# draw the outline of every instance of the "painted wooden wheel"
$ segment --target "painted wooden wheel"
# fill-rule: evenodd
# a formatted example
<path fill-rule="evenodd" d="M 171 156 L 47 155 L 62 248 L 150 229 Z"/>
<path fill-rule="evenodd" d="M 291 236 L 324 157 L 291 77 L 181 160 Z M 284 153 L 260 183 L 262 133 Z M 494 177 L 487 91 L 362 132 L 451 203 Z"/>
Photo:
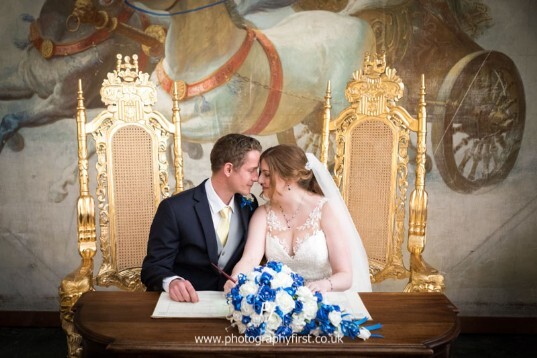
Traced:
<path fill-rule="evenodd" d="M 517 158 L 522 140 L 525 121 L 525 99 L 523 85 L 518 71 L 512 60 L 504 54 L 496 51 L 478 51 L 465 56 L 452 67 L 443 82 L 438 93 L 437 101 L 440 105 L 435 108 L 435 120 L 432 126 L 432 138 L 435 163 L 446 184 L 455 191 L 468 193 L 501 182 L 509 173 L 513 167 Z"/>

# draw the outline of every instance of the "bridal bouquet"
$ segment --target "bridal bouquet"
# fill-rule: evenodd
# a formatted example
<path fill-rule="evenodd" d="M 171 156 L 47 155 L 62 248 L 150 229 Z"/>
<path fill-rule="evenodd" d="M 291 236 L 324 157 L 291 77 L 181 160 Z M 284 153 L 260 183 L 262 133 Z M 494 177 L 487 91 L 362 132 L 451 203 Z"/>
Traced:
<path fill-rule="evenodd" d="M 288 337 L 296 334 L 305 335 L 325 335 L 339 337 L 347 336 L 353 338 L 358 337 L 365 340 L 371 336 L 370 330 L 379 329 L 380 325 L 365 327 L 361 326 L 368 318 L 357 319 L 337 306 L 324 302 L 322 294 L 318 292 L 314 293 L 304 285 L 303 277 L 295 273 L 288 267 L 279 262 L 272 261 L 263 266 L 258 266 L 248 275 L 240 274 L 236 285 L 227 295 L 227 301 L 231 308 L 231 314 L 227 317 L 239 331 L 249 337 L 275 339 Z"/>

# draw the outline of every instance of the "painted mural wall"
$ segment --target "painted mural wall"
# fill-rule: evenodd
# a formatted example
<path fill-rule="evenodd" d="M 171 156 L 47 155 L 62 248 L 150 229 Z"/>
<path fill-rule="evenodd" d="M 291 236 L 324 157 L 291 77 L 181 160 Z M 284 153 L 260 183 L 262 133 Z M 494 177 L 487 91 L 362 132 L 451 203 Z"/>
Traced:
<path fill-rule="evenodd" d="M 310 1 L 281 1 L 278 8 L 258 9 L 256 1 L 238 1 L 235 10 L 222 9 L 224 16 L 210 18 L 211 11 L 201 10 L 187 16 L 178 13 L 197 2 L 179 1 L 174 16 L 158 16 L 137 10 L 111 2 L 107 10 L 137 29 L 159 24 L 169 30 L 163 48 L 142 52 L 138 41 L 119 35 L 95 34 L 94 24 L 77 24 L 70 15 L 74 2 L 57 0 L 1 2 L 0 118 L 0 310 L 59 310 L 57 291 L 61 279 L 79 265 L 76 243 L 76 202 L 79 192 L 75 174 L 77 154 L 75 111 L 77 78 L 82 78 L 90 116 L 100 111 L 99 88 L 106 73 L 112 69 L 116 53 L 140 54 L 142 64 L 159 84 L 159 110 L 166 114 L 171 112 L 166 75 L 199 85 L 186 87 L 182 104 L 185 174 L 188 185 L 196 185 L 210 175 L 208 154 L 216 137 L 234 131 L 252 133 L 267 147 L 282 142 L 295 142 L 308 151 L 318 151 L 322 103 L 327 80 L 332 84 L 333 116 L 345 107 L 344 87 L 369 50 L 384 50 L 389 65 L 396 68 L 407 87 L 403 104 L 412 112 L 416 104 L 419 74 L 426 74 L 428 113 L 428 156 L 430 167 L 426 177 L 429 196 L 428 233 L 424 258 L 445 275 L 447 296 L 459 307 L 462 315 L 537 316 L 537 265 L 533 262 L 537 252 L 537 157 L 532 154 L 537 143 L 537 92 L 537 27 L 529 17 L 537 8 L 532 0 L 474 0 Z M 201 79 L 207 74 L 226 66 L 238 70 L 229 82 L 208 90 Z M 236 25 L 254 24 L 268 41 L 259 40 L 244 59 L 237 55 L 246 44 L 244 32 Z M 374 286 L 374 290 L 403 290 L 404 282 L 387 281 Z M 76 44 L 68 46 L 52 46 L 46 39 L 58 44 Z M 39 18 L 39 26 L 31 24 Z"/>

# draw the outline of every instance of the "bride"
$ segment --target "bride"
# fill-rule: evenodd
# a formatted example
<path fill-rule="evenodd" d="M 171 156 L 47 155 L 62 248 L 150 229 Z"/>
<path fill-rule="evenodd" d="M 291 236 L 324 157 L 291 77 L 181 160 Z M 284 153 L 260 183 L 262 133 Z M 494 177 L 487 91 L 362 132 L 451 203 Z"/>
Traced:
<path fill-rule="evenodd" d="M 288 266 L 294 271 L 303 276 L 311 290 L 323 292 L 351 290 L 361 292 L 371 291 L 367 257 L 362 243 L 343 200 L 332 178 L 327 170 L 312 153 L 305 154 L 299 147 L 290 145 L 278 145 L 263 152 L 260 158 L 260 173 L 258 181 L 262 188 L 261 197 L 269 201 L 255 211 L 249 225 L 248 238 L 242 258 L 233 269 L 232 277 L 236 278 L 239 273 L 247 273 L 260 263 L 264 255 L 268 261 L 278 261 Z M 223 288 L 227 293 L 235 284 L 229 279 Z"/>

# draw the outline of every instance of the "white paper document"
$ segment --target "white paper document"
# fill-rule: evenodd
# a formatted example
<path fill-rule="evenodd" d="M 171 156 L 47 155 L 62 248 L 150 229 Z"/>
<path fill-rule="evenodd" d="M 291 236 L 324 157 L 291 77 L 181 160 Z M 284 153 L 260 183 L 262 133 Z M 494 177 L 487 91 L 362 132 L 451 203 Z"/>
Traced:
<path fill-rule="evenodd" d="M 172 301 L 167 292 L 162 292 L 151 317 L 154 318 L 224 318 L 231 312 L 226 300 L 224 293 L 220 291 L 197 291 L 199 299 L 198 303 Z"/>
<path fill-rule="evenodd" d="M 225 297 L 224 293 L 220 291 L 197 291 L 200 302 L 194 303 L 173 301 L 166 292 L 162 292 L 151 316 L 153 318 L 224 318 L 231 313 Z M 326 303 L 339 305 L 343 309 L 350 313 L 356 318 L 366 317 L 371 320 L 371 316 L 367 310 L 358 294 L 347 292 L 328 292 L 323 294 Z"/>
<path fill-rule="evenodd" d="M 338 305 L 343 309 L 352 314 L 356 318 L 360 318 L 367 317 L 370 321 L 372 318 L 362 301 L 359 294 L 351 292 L 328 292 L 323 294 L 323 296 L 327 304 L 328 303 Z"/>

